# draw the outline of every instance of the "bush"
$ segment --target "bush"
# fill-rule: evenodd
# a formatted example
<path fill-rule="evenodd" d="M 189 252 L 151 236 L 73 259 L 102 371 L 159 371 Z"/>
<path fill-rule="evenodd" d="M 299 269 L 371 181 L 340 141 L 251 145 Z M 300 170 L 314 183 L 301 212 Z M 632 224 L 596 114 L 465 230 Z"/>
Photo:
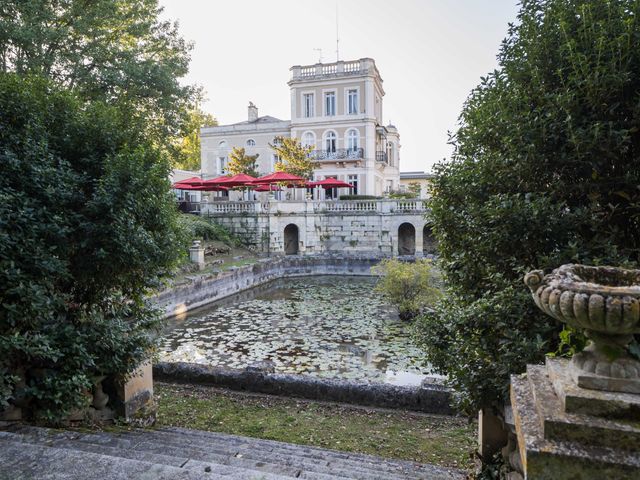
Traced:
<path fill-rule="evenodd" d="M 144 300 L 158 278 L 169 273 L 176 263 L 179 250 L 174 200 L 168 183 L 169 163 L 164 153 L 146 138 L 145 130 L 122 104 L 117 108 L 99 101 L 87 102 L 38 78 L 0 73 L 0 163 L 4 172 L 0 177 L 0 408 L 17 401 L 38 418 L 54 421 L 76 406 L 86 406 L 85 391 L 91 388 L 93 376 L 130 373 L 153 352 L 153 334 L 160 326 L 159 313 Z"/>
<path fill-rule="evenodd" d="M 240 240 L 229 232 L 225 227 L 221 225 L 199 216 L 187 214 L 181 214 L 179 217 L 179 223 L 184 233 L 185 239 L 187 246 L 194 240 L 198 239 L 212 241 L 220 241 L 230 246 L 237 246 L 241 244 Z"/>
<path fill-rule="evenodd" d="M 369 195 L 341 195 L 339 200 L 377 200 L 382 199 L 382 197 Z"/>
<path fill-rule="evenodd" d="M 548 270 L 568 262 L 636 266 L 640 250 L 640 149 L 640 44 L 640 24 L 636 21 L 640 8 L 638 0 L 619 0 L 608 2 L 549 0 L 524 0 L 516 24 L 511 27 L 498 55 L 499 69 L 486 76 L 468 98 L 460 118 L 460 127 L 452 139 L 454 154 L 451 162 L 438 165 L 429 204 L 434 233 L 439 243 L 440 263 L 447 286 L 447 298 L 436 306 L 436 312 L 421 319 L 422 336 L 428 359 L 455 387 L 459 405 L 471 411 L 507 399 L 510 374 L 523 372 L 526 364 L 541 362 L 545 352 L 557 350 L 559 325 L 536 308 L 521 278 L 534 267 Z"/>
<path fill-rule="evenodd" d="M 380 264 L 373 268 L 373 273 L 382 275 L 375 289 L 380 293 L 393 305 L 397 308 L 401 319 L 410 320 L 416 317 L 427 307 L 433 304 L 440 295 L 439 278 L 431 260 L 425 259 L 418 259 L 414 262 L 405 262 L 394 259 L 385 259 Z"/>

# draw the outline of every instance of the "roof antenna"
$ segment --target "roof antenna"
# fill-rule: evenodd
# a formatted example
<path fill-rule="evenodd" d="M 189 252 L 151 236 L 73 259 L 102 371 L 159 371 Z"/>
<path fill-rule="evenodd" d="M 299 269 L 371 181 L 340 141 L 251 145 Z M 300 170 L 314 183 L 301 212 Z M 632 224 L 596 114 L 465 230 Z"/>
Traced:
<path fill-rule="evenodd" d="M 336 1 L 336 61 L 339 61 L 339 43 L 338 14 L 338 5 Z"/>
<path fill-rule="evenodd" d="M 319 58 L 318 63 L 322 63 L 323 59 L 322 53 L 322 49 L 320 48 L 314 48 L 313 50 L 318 52 L 319 54 Z"/>

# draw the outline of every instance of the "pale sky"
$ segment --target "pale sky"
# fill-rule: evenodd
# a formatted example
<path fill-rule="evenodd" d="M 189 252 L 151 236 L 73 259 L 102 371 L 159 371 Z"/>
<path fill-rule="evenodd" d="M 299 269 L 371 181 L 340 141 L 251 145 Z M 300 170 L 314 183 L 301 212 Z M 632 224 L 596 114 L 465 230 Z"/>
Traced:
<path fill-rule="evenodd" d="M 430 170 L 433 164 L 451 154 L 447 131 L 454 130 L 464 101 L 481 77 L 497 67 L 496 55 L 510 23 L 516 20 L 517 0 L 289 0 L 159 0 L 165 8 L 164 17 L 179 21 L 182 37 L 195 43 L 189 75 L 185 81 L 203 86 L 209 99 L 202 108 L 216 117 L 222 125 L 246 120 L 248 102 L 253 101 L 258 106 L 260 115 L 269 115 L 285 120 L 290 119 L 289 68 L 294 65 L 315 64 L 320 54 L 313 49 L 321 48 L 324 62 L 336 61 L 336 4 L 338 8 L 340 48 L 340 60 L 351 60 L 369 56 L 374 59 L 384 81 L 384 122 L 396 124 L 400 133 L 400 171 Z"/>

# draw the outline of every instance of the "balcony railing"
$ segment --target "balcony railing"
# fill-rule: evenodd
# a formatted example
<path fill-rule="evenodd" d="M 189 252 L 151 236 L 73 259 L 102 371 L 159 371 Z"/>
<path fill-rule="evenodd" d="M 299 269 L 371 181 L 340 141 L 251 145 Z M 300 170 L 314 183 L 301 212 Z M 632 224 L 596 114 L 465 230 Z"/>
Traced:
<path fill-rule="evenodd" d="M 329 150 L 315 150 L 310 153 L 310 157 L 316 160 L 356 160 L 364 158 L 364 152 L 363 148 L 358 148 L 354 149 L 336 149 L 335 151 Z"/>
<path fill-rule="evenodd" d="M 388 163 L 388 157 L 387 152 L 383 151 L 377 151 L 376 154 L 376 161 L 381 162 Z"/>

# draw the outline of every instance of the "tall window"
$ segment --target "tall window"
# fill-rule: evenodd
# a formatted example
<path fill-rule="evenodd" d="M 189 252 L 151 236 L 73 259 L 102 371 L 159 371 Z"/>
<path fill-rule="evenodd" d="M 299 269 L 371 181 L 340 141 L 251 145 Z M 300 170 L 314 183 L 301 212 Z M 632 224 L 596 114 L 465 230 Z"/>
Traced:
<path fill-rule="evenodd" d="M 347 147 L 350 152 L 354 152 L 358 150 L 359 146 L 359 134 L 357 130 L 353 129 L 352 129 L 348 131 L 347 136 Z"/>
<path fill-rule="evenodd" d="M 349 89 L 347 93 L 347 106 L 348 114 L 358 114 L 358 89 Z"/>
<path fill-rule="evenodd" d="M 351 194 L 356 195 L 358 194 L 358 175 L 349 175 L 347 180 L 347 184 L 348 183 L 352 185 Z"/>
<path fill-rule="evenodd" d="M 311 132 L 306 132 L 303 136 L 302 140 L 302 144 L 305 146 L 310 146 L 314 148 L 315 148 L 316 145 L 315 138 L 314 134 Z"/>
<path fill-rule="evenodd" d="M 335 92 L 327 92 L 323 95 L 325 95 L 325 116 L 336 116 L 336 96 Z"/>
<path fill-rule="evenodd" d="M 314 110 L 314 93 L 308 93 L 303 95 L 303 116 L 307 118 L 313 117 L 315 115 Z"/>
<path fill-rule="evenodd" d="M 330 131 L 326 133 L 325 138 L 325 150 L 329 153 L 334 153 L 336 152 L 337 142 L 337 138 L 335 133 L 331 131 Z"/>
<path fill-rule="evenodd" d="M 226 173 L 227 163 L 227 157 L 218 157 L 217 168 L 217 173 L 218 175 L 222 175 Z"/>

